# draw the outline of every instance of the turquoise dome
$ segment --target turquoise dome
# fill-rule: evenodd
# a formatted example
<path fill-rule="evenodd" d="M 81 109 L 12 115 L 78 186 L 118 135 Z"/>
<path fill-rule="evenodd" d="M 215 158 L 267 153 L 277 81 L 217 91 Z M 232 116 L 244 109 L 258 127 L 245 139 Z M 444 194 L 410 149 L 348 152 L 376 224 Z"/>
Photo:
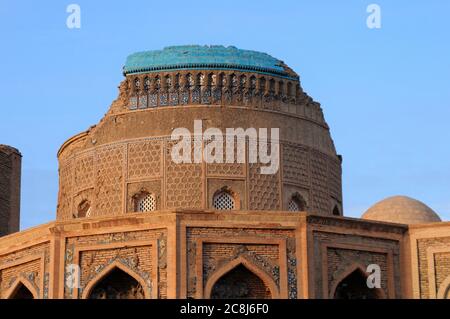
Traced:
<path fill-rule="evenodd" d="M 213 69 L 247 71 L 274 75 L 289 78 L 298 79 L 298 76 L 281 61 L 265 53 L 247 50 L 242 50 L 232 46 L 227 47 L 218 45 L 205 46 L 195 45 L 189 45 L 187 46 L 172 46 L 159 50 L 138 52 L 128 56 L 123 71 L 125 75 L 129 74 L 153 72 L 193 69 Z"/>

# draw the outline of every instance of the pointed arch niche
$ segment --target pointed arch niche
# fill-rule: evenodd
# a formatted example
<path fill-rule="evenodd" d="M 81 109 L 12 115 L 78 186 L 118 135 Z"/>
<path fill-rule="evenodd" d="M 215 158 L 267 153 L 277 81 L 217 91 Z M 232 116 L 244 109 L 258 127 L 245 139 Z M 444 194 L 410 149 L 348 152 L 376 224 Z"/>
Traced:
<path fill-rule="evenodd" d="M 16 279 L 12 286 L 5 292 L 4 298 L 7 299 L 38 299 L 39 295 L 36 289 L 27 279 L 22 276 L 20 276 L 20 277 Z"/>
<path fill-rule="evenodd" d="M 279 292 L 276 284 L 271 277 L 258 267 L 243 257 L 240 257 L 231 261 L 222 267 L 217 271 L 211 275 L 206 284 L 204 291 L 204 298 L 232 298 L 251 299 L 255 298 L 262 299 L 275 299 L 279 298 Z"/>
<path fill-rule="evenodd" d="M 141 276 L 118 261 L 115 261 L 104 269 L 88 283 L 83 291 L 82 296 L 83 299 L 150 299 L 151 297 L 150 289 L 145 281 Z"/>
<path fill-rule="evenodd" d="M 366 283 L 368 275 L 367 274 L 362 266 L 358 264 L 353 264 L 344 271 L 339 276 L 331 287 L 330 292 L 329 298 L 334 299 L 386 299 L 386 294 L 382 288 L 369 288 Z"/>

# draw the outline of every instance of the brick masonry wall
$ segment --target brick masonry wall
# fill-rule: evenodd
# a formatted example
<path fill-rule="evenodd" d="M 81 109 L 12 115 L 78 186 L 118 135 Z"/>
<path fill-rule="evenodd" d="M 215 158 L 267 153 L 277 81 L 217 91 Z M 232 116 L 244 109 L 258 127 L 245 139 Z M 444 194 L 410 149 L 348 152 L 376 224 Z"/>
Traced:
<path fill-rule="evenodd" d="M 255 299 L 269 299 L 272 297 L 269 289 L 261 279 L 242 266 L 239 266 L 234 269 L 219 279 L 212 291 L 211 298 L 232 298 Z"/>
<path fill-rule="evenodd" d="M 21 168 L 21 155 L 17 150 L 0 144 L 0 236 L 6 235 L 15 232 L 19 230 L 20 208 L 20 190 Z"/>
<path fill-rule="evenodd" d="M 441 285 L 450 275 L 450 247 L 450 237 L 440 237 L 436 238 L 432 238 L 418 239 L 417 241 L 419 272 L 419 278 L 420 296 L 422 299 L 426 299 L 430 298 L 430 289 L 434 289 L 434 291 L 438 291 Z M 427 250 L 434 248 L 448 248 L 448 252 L 434 253 L 435 277 L 435 287 L 431 287 L 429 275 Z"/>
<path fill-rule="evenodd" d="M 49 284 L 50 254 L 50 243 L 43 243 L 19 250 L 0 256 L 0 292 L 3 293 L 9 289 L 14 284 L 19 277 L 24 278 L 35 287 L 40 296 L 46 298 L 48 295 Z M 25 261 L 30 257 L 34 257 L 38 258 L 30 261 Z M 41 268 L 43 264 L 45 268 Z M 9 268 L 8 265 L 12 265 Z M 44 286 L 42 286 L 42 280 Z"/>
<path fill-rule="evenodd" d="M 158 287 L 159 294 L 159 298 L 167 298 L 167 265 L 165 248 L 167 241 L 167 235 L 166 230 L 149 230 L 122 232 L 85 236 L 69 237 L 66 241 L 65 265 L 71 264 L 74 260 L 75 248 L 84 248 L 80 251 L 79 264 L 81 268 L 81 288 L 78 297 L 81 297 L 84 287 L 100 273 L 105 267 L 114 262 L 118 262 L 135 272 L 154 287 Z M 133 241 L 154 241 L 156 239 L 158 243 L 158 256 L 153 256 L 151 245 L 137 246 L 128 245 L 115 248 L 101 248 L 102 245 L 108 245 L 114 243 L 118 244 Z M 157 271 L 159 280 L 157 283 L 151 282 L 151 277 L 152 271 Z M 65 298 L 73 298 L 73 290 L 65 287 Z M 85 248 L 96 244 L 96 249 Z M 159 268 L 154 269 L 157 263 Z"/>
<path fill-rule="evenodd" d="M 436 274 L 436 287 L 439 288 L 443 283 L 450 275 L 450 249 L 449 252 L 443 253 L 439 253 L 435 254 Z"/>
<path fill-rule="evenodd" d="M 228 238 L 239 239 L 239 237 L 271 240 L 274 239 L 282 239 L 286 240 L 287 248 L 287 259 L 285 264 L 288 268 L 286 270 L 288 274 L 288 293 L 290 298 L 297 298 L 297 281 L 295 236 L 293 230 L 239 228 L 235 229 L 231 228 L 223 228 L 189 227 L 187 231 L 187 269 L 186 269 L 188 280 L 188 297 L 196 297 L 197 276 L 196 261 L 196 239 L 203 239 Z M 252 264 L 264 272 L 280 287 L 280 272 L 279 255 L 280 253 L 278 245 L 271 244 L 227 243 L 214 240 L 214 243 L 205 242 L 203 245 L 203 254 L 202 258 L 203 286 L 205 286 L 210 276 L 215 272 L 228 263 L 240 257 L 244 258 Z"/>
<path fill-rule="evenodd" d="M 207 211 L 170 211 L 153 213 L 131 214 L 126 217 L 87 219 L 71 222 L 57 222 L 0 238 L 0 291 L 2 295 L 12 287 L 20 276 L 35 286 L 41 298 L 56 297 L 74 298 L 72 292 L 64 287 L 64 267 L 76 261 L 81 265 L 82 286 L 92 283 L 95 276 L 114 262 L 119 262 L 145 281 L 149 273 L 154 273 L 157 262 L 158 282 L 153 287 L 158 287 L 158 298 L 181 295 L 195 298 L 211 277 L 238 258 L 257 273 L 259 278 L 271 278 L 275 286 L 286 288 L 283 294 L 289 298 L 297 298 L 297 278 L 301 284 L 308 280 L 309 286 L 302 287 L 302 293 L 317 298 L 325 297 L 323 290 L 327 285 L 329 290 L 343 278 L 343 274 L 353 265 L 366 266 L 371 263 L 381 265 L 381 284 L 386 296 L 397 298 L 408 297 L 410 293 L 407 286 L 402 286 L 410 275 L 407 268 L 411 266 L 411 260 L 406 259 L 410 251 L 400 251 L 400 242 L 407 234 L 407 226 L 387 224 L 360 220 L 309 215 L 304 213 L 268 212 L 223 213 Z M 426 232 L 421 232 L 420 236 L 443 236 L 431 238 L 417 237 L 420 298 L 430 298 L 429 261 L 434 265 L 436 291 L 445 290 L 450 274 L 450 239 L 443 224 L 427 226 Z M 178 225 L 178 242 L 168 235 L 175 233 L 173 225 Z M 434 253 L 433 260 L 427 259 L 430 251 Z M 400 261 L 403 257 L 405 269 L 401 269 Z M 286 259 L 282 254 L 286 243 Z M 198 254 L 200 242 L 203 254 Z M 168 244 L 174 245 L 171 250 L 166 249 Z M 78 297 L 84 292 L 82 288 Z"/>
<path fill-rule="evenodd" d="M 314 285 L 316 298 L 324 298 L 322 290 L 324 280 L 328 281 L 328 295 L 330 296 L 332 287 L 340 281 L 341 274 L 355 265 L 362 265 L 364 272 L 369 264 L 376 264 L 380 266 L 381 270 L 381 286 L 384 291 L 386 296 L 389 295 L 388 280 L 388 265 L 386 253 L 375 252 L 370 249 L 382 249 L 393 252 L 393 259 L 394 269 L 391 269 L 394 275 L 395 291 L 391 293 L 399 298 L 402 294 L 400 279 L 401 274 L 400 265 L 400 245 L 398 241 L 385 239 L 353 235 L 354 234 L 340 234 L 327 232 L 313 231 L 313 238 L 314 263 L 315 277 Z M 327 267 L 328 278 L 322 278 L 323 267 Z M 321 251 L 324 244 L 330 245 L 325 252 Z M 333 245 L 346 245 L 346 248 L 333 247 Z M 326 260 L 325 265 L 321 260 Z M 355 244 L 355 248 L 350 247 Z M 321 255 L 326 252 L 326 256 Z M 366 249 L 359 247 L 368 247 Z"/>
<path fill-rule="evenodd" d="M 342 213 L 341 163 L 336 151 L 320 105 L 304 92 L 297 81 L 244 72 L 204 70 L 126 75 L 119 88 L 119 95 L 104 118 L 94 127 L 70 139 L 62 146 L 58 156 L 60 167 L 60 183 L 57 220 L 68 220 L 73 218 L 80 203 L 87 199 L 92 205 L 91 216 L 100 216 L 125 214 L 129 207 L 128 201 L 134 194 L 127 193 L 130 183 L 158 181 L 161 191 L 159 209 L 187 208 L 208 209 L 208 178 L 238 179 L 244 183 L 245 191 L 239 195 L 243 202 L 241 208 L 256 210 L 286 210 L 292 186 L 299 188 L 294 190 L 306 199 L 308 211 L 330 216 L 336 204 Z M 175 128 L 192 128 L 194 120 L 202 119 L 203 131 L 209 128 L 218 128 L 225 132 L 227 128 L 280 128 L 280 160 L 278 173 L 271 175 L 260 174 L 260 164 L 174 164 L 170 156 L 172 142 L 170 136 Z M 289 196 L 284 196 L 284 189 L 289 190 Z"/>
<path fill-rule="evenodd" d="M 85 200 L 92 204 L 91 216 L 101 216 L 120 215 L 133 211 L 132 198 L 138 191 L 135 186 L 144 188 L 157 196 L 157 209 L 187 208 L 208 209 L 211 198 L 205 198 L 227 184 L 225 180 L 218 189 L 209 189 L 209 180 L 213 177 L 244 182 L 242 189 L 231 189 L 238 193 L 241 200 L 241 207 L 253 210 L 287 210 L 288 203 L 295 192 L 301 192 L 306 202 L 308 211 L 330 216 L 335 205 L 342 211 L 341 172 L 339 159 L 297 143 L 282 143 L 280 147 L 281 161 L 278 172 L 274 174 L 261 174 L 261 167 L 268 165 L 259 163 L 233 164 L 177 164 L 172 161 L 171 150 L 175 143 L 167 137 L 155 137 L 103 145 L 77 154 L 60 162 L 60 184 L 57 216 L 58 220 L 69 220 L 76 216 L 77 207 Z M 192 144 L 192 155 L 194 151 L 194 138 Z"/>

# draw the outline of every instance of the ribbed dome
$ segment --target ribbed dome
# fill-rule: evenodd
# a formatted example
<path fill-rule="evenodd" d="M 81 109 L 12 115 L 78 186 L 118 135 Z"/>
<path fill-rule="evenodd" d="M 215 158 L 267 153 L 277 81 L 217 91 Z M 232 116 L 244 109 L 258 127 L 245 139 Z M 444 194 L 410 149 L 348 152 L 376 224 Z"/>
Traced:
<path fill-rule="evenodd" d="M 380 201 L 371 207 L 362 215 L 362 219 L 372 220 L 406 224 L 415 224 L 437 222 L 441 221 L 440 217 L 429 207 L 422 202 L 406 196 L 393 196 Z"/>

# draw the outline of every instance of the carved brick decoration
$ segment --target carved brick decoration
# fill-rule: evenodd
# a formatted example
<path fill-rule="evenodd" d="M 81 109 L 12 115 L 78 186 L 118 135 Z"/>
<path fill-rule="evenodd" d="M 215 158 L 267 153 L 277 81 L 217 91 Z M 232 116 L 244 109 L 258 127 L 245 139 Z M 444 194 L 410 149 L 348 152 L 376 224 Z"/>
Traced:
<path fill-rule="evenodd" d="M 61 186 L 59 190 L 58 201 L 58 213 L 60 218 L 64 220 L 65 219 L 71 219 L 73 211 L 72 204 L 72 198 L 74 190 L 73 160 L 69 159 L 65 161 L 64 165 L 61 165 L 59 172 L 60 178 L 60 184 Z"/>
<path fill-rule="evenodd" d="M 401 296 L 400 275 L 401 277 L 399 253 L 400 246 L 398 241 L 379 238 L 373 238 L 346 234 L 342 234 L 314 231 L 314 243 L 315 259 L 314 263 L 317 270 L 316 281 L 314 284 L 317 298 L 324 298 L 322 288 L 326 280 L 328 288 L 328 295 L 330 295 L 332 287 L 342 280 L 341 275 L 354 266 L 362 267 L 365 272 L 368 265 L 373 264 L 379 265 L 381 269 L 381 285 L 386 295 Z M 322 278 L 320 274 L 322 273 L 323 267 L 327 267 L 328 278 Z M 388 263 L 387 253 L 392 254 L 392 264 Z M 392 282 L 394 291 L 390 291 L 389 280 Z M 321 263 L 324 257 L 323 254 L 326 254 L 326 264 Z M 393 273 L 393 278 L 389 278 L 389 274 L 388 270 Z"/>
<path fill-rule="evenodd" d="M 330 197 L 328 189 L 328 173 L 327 158 L 323 155 L 318 152 L 311 152 L 311 172 L 312 176 L 311 180 L 312 194 L 313 194 L 311 206 L 314 212 L 323 213 L 329 212 L 331 208 L 329 203 Z"/>
<path fill-rule="evenodd" d="M 310 173 L 309 160 L 310 156 L 308 150 L 301 146 L 297 145 L 284 144 L 282 150 L 283 148 L 283 176 L 285 181 L 303 186 L 309 188 L 310 186 Z"/>
<path fill-rule="evenodd" d="M 245 72 L 219 71 L 209 71 L 209 74 L 201 71 L 190 70 L 188 71 L 173 72 L 166 76 L 158 74 L 130 75 L 128 79 L 128 86 L 132 88 L 127 106 L 131 110 L 142 109 L 160 106 L 172 106 L 188 104 L 219 105 L 237 105 L 255 108 L 261 108 L 271 110 L 297 113 L 296 108 L 301 103 L 305 103 L 308 107 L 310 120 L 324 122 L 322 111 L 319 105 L 306 96 L 294 79 L 289 80 L 276 78 L 272 76 L 257 75 Z"/>
<path fill-rule="evenodd" d="M 39 290 L 40 280 L 40 276 L 42 276 L 42 271 L 40 268 L 40 264 L 38 260 L 34 260 L 36 261 L 29 262 L 8 268 L 1 271 L 1 278 L 0 282 L 2 283 L 1 290 L 5 291 L 12 286 L 17 278 L 21 275 L 27 279 L 35 288 L 38 292 Z"/>
<path fill-rule="evenodd" d="M 431 292 L 433 289 L 434 296 L 444 282 L 450 275 L 450 237 L 437 237 L 435 238 L 423 238 L 417 240 L 419 281 L 420 298 L 425 299 L 430 298 Z M 429 269 L 429 265 L 431 262 L 434 267 L 434 271 Z M 430 272 L 434 273 L 435 277 L 430 279 Z M 430 283 L 434 281 L 434 286 Z M 436 248 L 436 252 L 432 251 Z M 432 260 L 428 259 L 432 258 Z"/>
<path fill-rule="evenodd" d="M 162 181 L 158 179 L 159 180 L 143 181 L 135 182 L 127 184 L 127 212 L 135 212 L 137 207 L 136 206 L 136 200 L 140 197 L 136 197 L 143 192 L 150 194 L 155 197 L 156 203 L 156 210 L 162 209 Z"/>
<path fill-rule="evenodd" d="M 210 176 L 214 176 L 237 177 L 241 177 L 245 176 L 245 163 L 238 163 L 238 143 L 236 139 L 235 139 L 233 151 L 234 154 L 233 163 L 225 163 L 226 159 L 226 138 L 224 135 L 223 148 L 223 152 L 224 156 L 223 159 L 223 163 L 207 163 L 207 174 Z M 245 157 L 245 149 L 243 154 Z M 245 144 L 243 142 L 244 146 L 245 148 Z"/>
<path fill-rule="evenodd" d="M 161 175 L 162 159 L 162 141 L 153 140 L 155 141 L 131 143 L 128 146 L 128 178 L 133 179 L 135 178 L 140 179 L 148 177 L 157 177 Z"/>
<path fill-rule="evenodd" d="M 152 267 L 157 256 L 152 256 L 150 246 L 141 246 L 139 247 L 126 247 L 122 248 L 97 250 L 91 251 L 87 250 L 80 253 L 81 279 L 81 286 L 83 287 L 97 274 L 106 266 L 116 260 L 128 266 L 133 270 L 143 275 L 143 277 L 149 278 L 152 271 Z"/>
<path fill-rule="evenodd" d="M 270 229 L 208 228 L 197 227 L 187 229 L 187 288 L 187 297 L 195 297 L 199 278 L 196 274 L 200 271 L 197 268 L 198 258 L 201 258 L 202 270 L 202 283 L 205 285 L 209 277 L 226 264 L 240 258 L 244 259 L 265 273 L 275 282 L 277 286 L 286 285 L 288 292 L 288 298 L 297 298 L 297 267 L 295 238 L 293 232 L 289 230 Z M 272 240 L 277 239 L 286 241 L 286 248 L 287 282 L 280 282 L 280 265 L 279 260 L 280 256 L 284 256 L 277 244 L 271 243 L 263 244 L 239 243 L 239 238 L 254 238 L 257 240 L 265 239 Z M 202 246 L 203 256 L 197 256 L 198 247 L 197 246 L 199 239 L 209 239 Z M 228 244 L 224 238 L 232 238 L 236 241 Z M 210 242 L 213 238 L 222 238 L 214 241 Z"/>
<path fill-rule="evenodd" d="M 249 209 L 256 210 L 279 210 L 281 207 L 281 200 L 279 190 L 279 170 L 277 174 L 261 174 L 260 169 L 262 165 L 258 163 L 254 164 L 249 164 Z"/>
<path fill-rule="evenodd" d="M 167 270 L 166 251 L 167 233 L 163 230 L 146 230 L 141 231 L 110 233 L 95 235 L 75 237 L 71 237 L 67 239 L 66 244 L 65 261 L 66 265 L 73 263 L 77 261 L 81 268 L 81 288 L 77 298 L 80 298 L 86 285 L 104 269 L 113 263 L 117 262 L 138 274 L 149 285 L 143 289 L 158 289 L 158 298 L 167 298 Z M 141 245 L 137 246 L 125 245 L 129 242 L 144 242 L 146 243 L 157 242 L 157 256 L 152 254 L 153 248 L 148 245 Z M 65 287 L 65 297 L 70 299 L 74 297 L 74 291 Z M 151 276 L 156 271 L 159 282 L 151 282 Z M 78 256 L 75 256 L 77 249 L 81 249 Z M 111 244 L 116 244 L 117 248 L 111 248 Z M 97 249 L 88 249 L 94 245 Z M 158 267 L 154 268 L 156 264 Z"/>
<path fill-rule="evenodd" d="M 330 289 L 333 285 L 337 285 L 342 278 L 342 272 L 353 266 L 351 265 L 359 264 L 366 267 L 371 264 L 375 264 L 380 266 L 382 274 L 381 279 L 381 287 L 386 293 L 388 288 L 387 283 L 387 271 L 389 266 L 387 263 L 387 255 L 382 253 L 364 251 L 360 250 L 329 248 L 327 251 L 328 273 L 328 279 L 329 287 Z M 329 289 L 329 294 L 332 292 Z"/>
<path fill-rule="evenodd" d="M 214 286 L 211 295 L 211 299 L 271 299 L 272 297 L 270 290 L 260 278 L 241 265 L 239 265 L 221 278 L 219 280 Z"/>
<path fill-rule="evenodd" d="M 25 280 L 33 286 L 40 298 L 48 298 L 50 259 L 50 243 L 44 243 L 42 244 L 36 245 L 7 254 L 0 256 L 0 292 L 5 292 L 15 284 L 17 280 Z"/>
<path fill-rule="evenodd" d="M 339 163 L 337 159 L 333 160 L 332 158 L 328 159 L 328 165 L 329 169 L 328 171 L 329 175 L 328 176 L 328 180 L 327 185 L 328 183 L 330 194 L 331 196 L 336 199 L 340 202 L 342 202 L 342 191 L 341 187 L 342 183 L 341 178 L 342 177 L 341 166 L 340 161 Z"/>
<path fill-rule="evenodd" d="M 74 171 L 75 175 L 74 186 L 75 184 L 75 190 L 77 191 L 91 187 L 93 187 L 95 178 L 94 171 L 94 159 L 92 153 L 75 159 L 75 167 Z"/>
<path fill-rule="evenodd" d="M 118 146 L 116 147 L 105 147 L 98 150 L 96 161 L 96 166 L 97 174 L 96 187 L 97 197 L 95 203 L 95 209 L 96 215 L 113 214 L 119 214 L 122 212 L 123 192 L 123 182 L 124 178 L 123 174 L 124 156 L 124 150 L 123 146 Z"/>
<path fill-rule="evenodd" d="M 212 243 L 203 245 L 203 274 L 204 284 L 205 284 L 210 275 L 227 263 L 239 257 L 244 257 L 251 261 L 256 265 L 267 272 L 268 276 L 272 274 L 277 266 L 279 254 L 278 247 L 275 245 L 255 245 L 247 244 L 249 245 L 237 244 L 218 244 Z"/>
<path fill-rule="evenodd" d="M 92 299 L 145 299 L 145 294 L 144 289 L 140 283 L 132 277 L 123 271 L 118 268 L 114 269 L 101 280 L 95 287 L 90 294 L 89 298 Z"/>
<path fill-rule="evenodd" d="M 167 185 L 166 190 L 166 204 L 167 208 L 181 207 L 188 208 L 202 208 L 202 198 L 203 194 L 202 190 L 203 181 L 202 177 L 203 173 L 202 165 L 196 163 L 178 164 L 172 161 L 171 152 L 172 147 L 175 143 L 171 141 L 167 141 L 166 156 L 166 175 L 167 173 L 166 181 Z M 194 143 L 192 143 L 192 157 L 194 152 Z"/>

